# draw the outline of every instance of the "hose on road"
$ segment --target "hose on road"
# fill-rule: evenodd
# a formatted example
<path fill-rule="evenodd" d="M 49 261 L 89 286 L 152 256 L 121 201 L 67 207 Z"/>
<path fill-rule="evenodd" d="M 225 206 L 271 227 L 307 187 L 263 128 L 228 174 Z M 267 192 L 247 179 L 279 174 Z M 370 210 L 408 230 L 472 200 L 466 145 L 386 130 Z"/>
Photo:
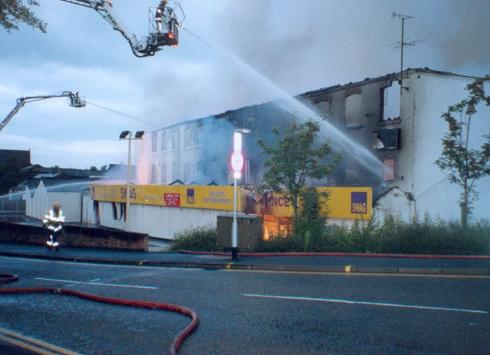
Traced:
<path fill-rule="evenodd" d="M 61 288 L 35 287 L 37 288 L 0 288 L 0 295 L 9 294 L 57 294 L 71 296 L 96 302 L 129 307 L 176 312 L 191 318 L 191 322 L 173 341 L 170 348 L 170 354 L 177 354 L 186 338 L 190 336 L 195 331 L 199 324 L 199 318 L 196 312 L 186 307 L 173 304 L 123 299 L 99 296 Z M 18 276 L 9 274 L 0 274 L 0 285 L 18 281 Z"/>

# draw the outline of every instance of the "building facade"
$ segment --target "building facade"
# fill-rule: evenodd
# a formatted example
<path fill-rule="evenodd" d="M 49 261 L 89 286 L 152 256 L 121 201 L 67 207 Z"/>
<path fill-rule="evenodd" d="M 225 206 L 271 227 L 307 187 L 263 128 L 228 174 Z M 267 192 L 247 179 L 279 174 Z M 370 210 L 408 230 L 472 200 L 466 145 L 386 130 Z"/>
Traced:
<path fill-rule="evenodd" d="M 342 159 L 334 172 L 323 181 L 311 181 L 314 185 L 333 186 L 370 186 L 374 188 L 375 213 L 378 217 L 397 216 L 407 221 L 427 215 L 446 220 L 458 219 L 459 213 L 458 199 L 461 191 L 457 185 L 450 184 L 446 176 L 434 163 L 443 150 L 441 140 L 447 131 L 447 124 L 440 116 L 449 107 L 467 96 L 464 88 L 476 78 L 426 69 L 408 69 L 403 74 L 403 81 L 400 87 L 400 75 L 396 73 L 344 85 L 338 85 L 301 94 L 296 98 L 318 114 L 317 119 L 324 120 L 383 163 L 371 169 L 366 168 L 366 163 L 355 151 L 341 150 Z M 257 142 L 262 140 L 270 144 L 276 139 L 271 133 L 273 128 L 284 128 L 294 119 L 313 118 L 300 116 L 277 101 L 228 111 L 218 115 L 192 120 L 158 130 L 146 135 L 138 150 L 138 184 L 215 184 L 225 185 L 232 182 L 228 161 L 232 146 L 233 129 L 246 127 L 251 133 L 244 136 L 244 150 L 246 154 L 245 174 L 241 185 L 255 186 L 261 182 L 263 170 L 264 156 Z M 490 133 L 489 109 L 483 107 L 471 125 L 472 143 L 479 147 L 483 141 L 483 135 Z M 487 195 L 490 191 L 490 178 L 480 179 L 477 187 L 480 197 L 475 203 L 474 218 L 489 218 Z"/>

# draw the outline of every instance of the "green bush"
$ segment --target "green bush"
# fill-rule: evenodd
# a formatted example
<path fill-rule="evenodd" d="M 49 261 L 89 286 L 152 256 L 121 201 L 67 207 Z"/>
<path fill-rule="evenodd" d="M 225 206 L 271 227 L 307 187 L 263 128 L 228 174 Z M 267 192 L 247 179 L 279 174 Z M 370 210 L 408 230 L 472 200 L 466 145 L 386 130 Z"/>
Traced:
<path fill-rule="evenodd" d="M 209 227 L 198 227 L 176 234 L 175 239 L 170 246 L 169 250 L 173 251 L 178 250 L 203 251 L 214 251 L 218 250 L 216 243 L 217 243 L 217 232 L 215 228 Z"/>
<path fill-rule="evenodd" d="M 409 254 L 424 254 L 467 255 L 490 254 L 490 224 L 486 222 L 481 222 L 470 225 L 465 228 L 460 223 L 449 223 L 441 221 L 434 222 L 426 219 L 422 222 L 407 223 L 394 219 L 388 219 L 382 225 L 372 221 L 366 224 L 355 223 L 350 227 L 343 225 L 327 225 L 320 234 L 313 235 L 311 229 L 302 229 L 303 234 L 298 233 L 288 236 L 277 236 L 261 243 L 259 250 L 272 252 L 303 251 L 380 253 Z"/>

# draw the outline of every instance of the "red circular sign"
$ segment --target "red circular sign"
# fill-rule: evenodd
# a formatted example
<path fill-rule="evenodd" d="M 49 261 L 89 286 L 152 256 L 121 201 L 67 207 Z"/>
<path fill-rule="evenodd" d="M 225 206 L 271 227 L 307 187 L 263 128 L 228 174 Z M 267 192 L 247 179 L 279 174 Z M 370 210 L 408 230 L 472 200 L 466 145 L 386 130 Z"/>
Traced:
<path fill-rule="evenodd" d="M 233 152 L 231 156 L 231 165 L 233 172 L 240 172 L 243 170 L 244 164 L 244 158 L 242 153 L 240 152 Z"/>

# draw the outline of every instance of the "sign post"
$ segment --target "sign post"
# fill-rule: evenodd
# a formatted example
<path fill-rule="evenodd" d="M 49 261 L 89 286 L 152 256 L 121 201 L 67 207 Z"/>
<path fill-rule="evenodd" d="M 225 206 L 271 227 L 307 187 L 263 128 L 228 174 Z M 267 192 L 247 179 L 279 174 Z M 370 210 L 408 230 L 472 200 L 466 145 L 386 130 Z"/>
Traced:
<path fill-rule="evenodd" d="M 233 140 L 233 152 L 231 156 L 231 166 L 233 174 L 234 185 L 233 194 L 233 211 L 232 234 L 232 260 L 238 260 L 238 235 L 237 212 L 237 180 L 241 178 L 244 165 L 244 160 L 242 150 L 242 133 L 248 133 L 248 130 L 238 130 L 238 129 L 234 131 Z"/>

